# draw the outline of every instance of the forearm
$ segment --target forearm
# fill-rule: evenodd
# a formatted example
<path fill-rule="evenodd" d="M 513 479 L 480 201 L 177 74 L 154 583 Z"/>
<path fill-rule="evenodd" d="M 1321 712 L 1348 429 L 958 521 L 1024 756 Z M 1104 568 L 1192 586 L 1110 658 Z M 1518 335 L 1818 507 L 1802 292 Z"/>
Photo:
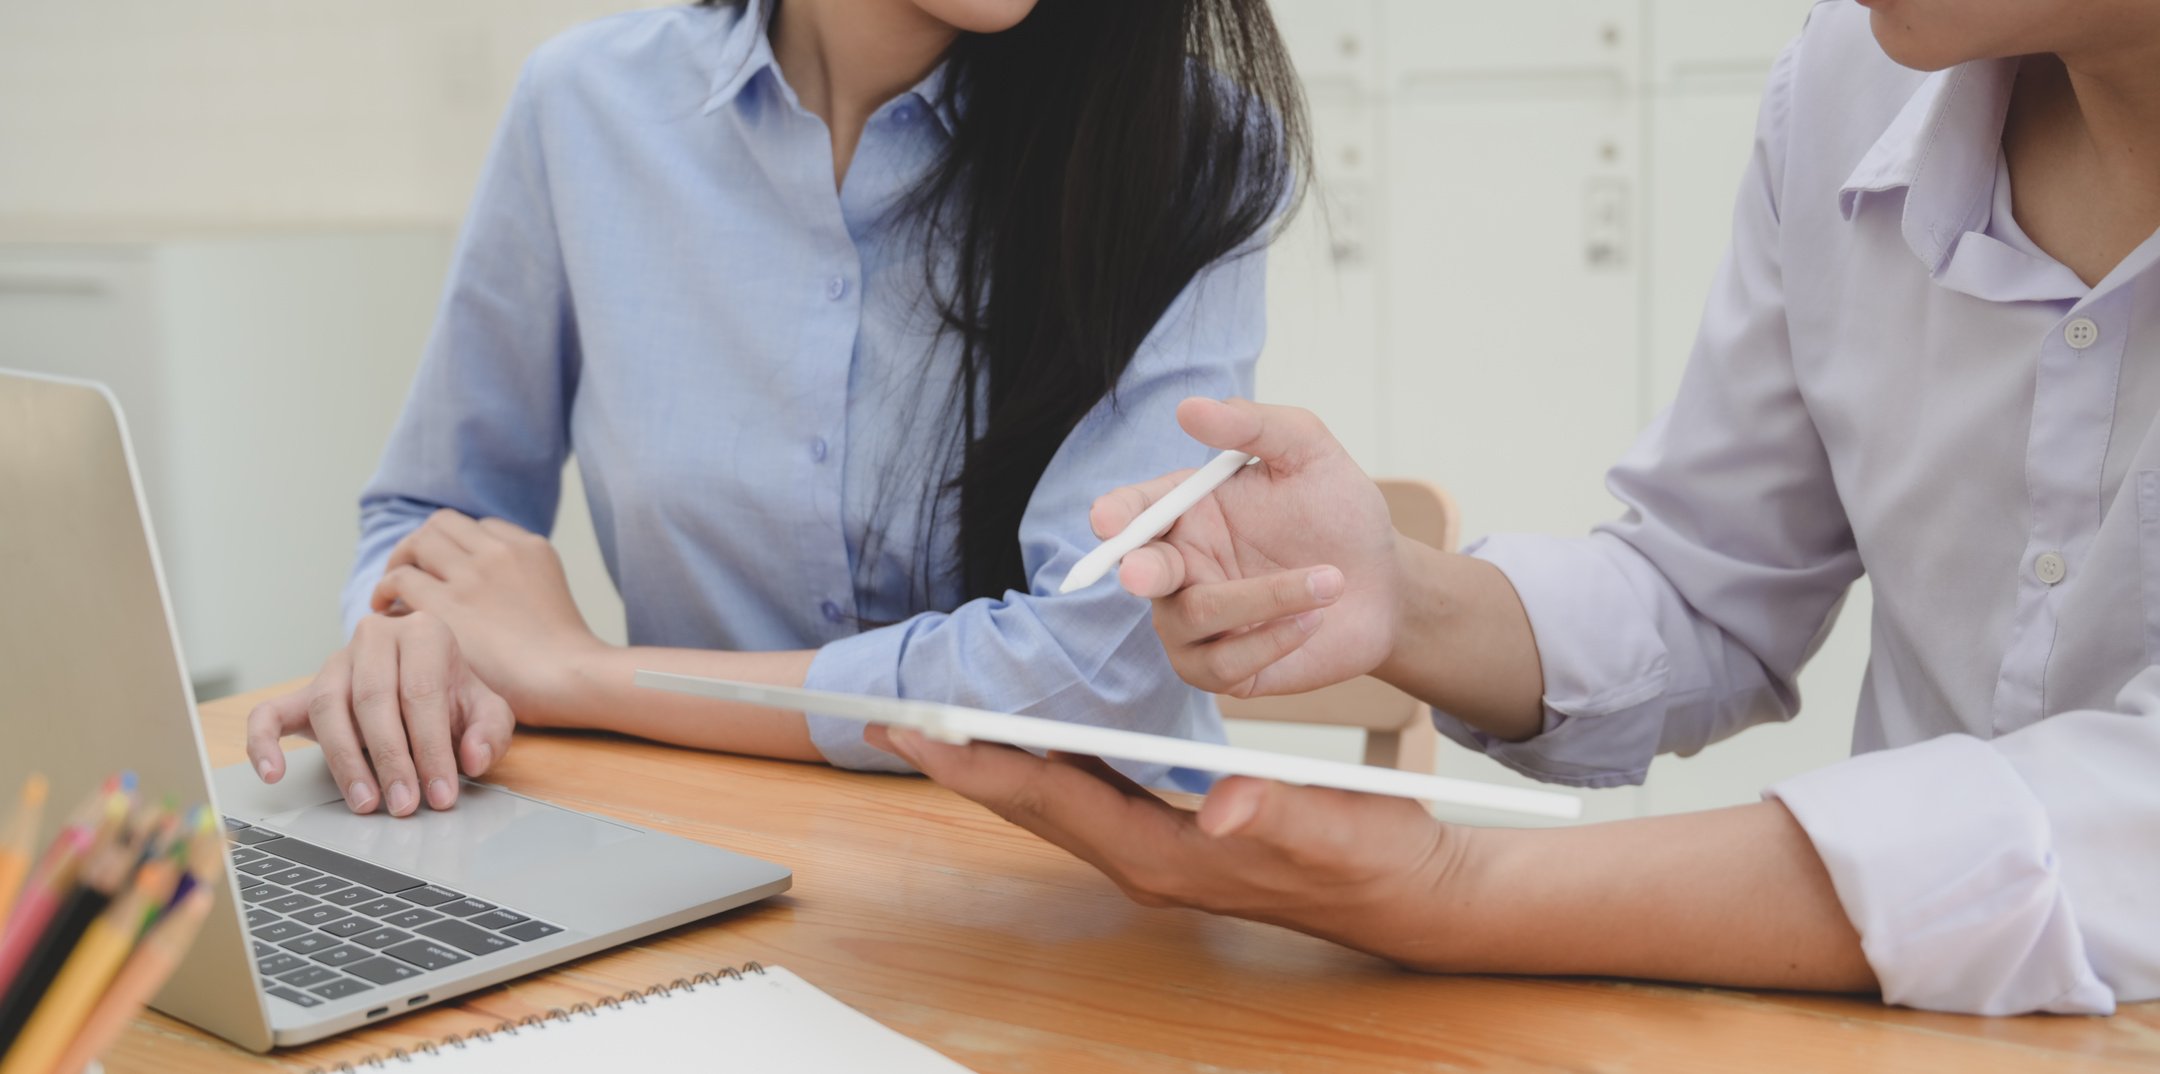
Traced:
<path fill-rule="evenodd" d="M 1781 804 L 1766 802 L 1707 812 L 1550 830 L 1451 829 L 1447 837 L 1462 839 L 1442 881 L 1426 887 L 1425 927 L 1412 930 L 1403 944 L 1384 953 L 1410 966 L 1444 971 L 1623 976 L 1738 986 L 1848 992 L 1875 991 L 1876 981 L 1831 881 L 1805 832 Z"/>
<path fill-rule="evenodd" d="M 1494 565 L 1468 556 L 1436 550 L 1414 541 L 1398 539 L 1399 618 L 1392 652 L 1375 672 L 1377 677 L 1482 730 L 1511 742 L 1534 737 L 1542 727 L 1543 677 L 1529 617 L 1508 578 Z"/>
<path fill-rule="evenodd" d="M 512 703 L 521 721 L 545 726 L 612 731 L 681 746 L 790 760 L 822 761 L 801 713 L 722 702 L 634 686 L 634 671 L 644 669 L 801 687 L 816 650 L 741 652 L 665 648 L 602 646 L 565 666 L 550 696 Z"/>

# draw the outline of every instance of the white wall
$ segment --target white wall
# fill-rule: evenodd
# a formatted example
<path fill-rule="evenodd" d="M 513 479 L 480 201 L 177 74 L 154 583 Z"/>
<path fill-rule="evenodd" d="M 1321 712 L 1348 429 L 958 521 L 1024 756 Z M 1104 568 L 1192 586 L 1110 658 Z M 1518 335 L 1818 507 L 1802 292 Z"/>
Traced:
<path fill-rule="evenodd" d="M 384 0 L 355 6 L 261 0 L 112 1 L 96 5 L 0 4 L 0 364 L 72 369 L 121 381 L 139 431 L 157 444 L 155 500 L 193 660 L 204 673 L 244 687 L 302 674 L 335 638 L 331 598 L 350 552 L 353 494 L 373 462 L 431 316 L 447 248 L 522 56 L 559 27 L 635 4 L 635 0 Z M 1805 11 L 1807 0 L 1554 0 L 1521 6 L 1417 0 L 1275 0 L 1312 98 L 1322 183 L 1274 257 L 1262 396 L 1315 407 L 1372 473 L 1436 479 L 1461 498 L 1468 534 L 1514 529 L 1577 532 L 1614 512 L 1599 475 L 1673 389 L 1718 258 L 1764 72 Z M 1760 729 L 1693 759 L 1661 759 L 1651 787 L 1599 793 L 1592 813 L 1613 816 L 1748 800 L 1770 779 L 1844 755 L 1865 643 L 1864 591 L 1802 683 L 1811 711 L 1791 726 Z M 604 635 L 620 638 L 621 611 L 599 565 L 573 477 L 558 536 L 580 599 Z M 1241 726 L 1239 740 L 1355 758 L 1352 732 Z M 1481 758 L 1450 750 L 1443 771 L 1512 779 Z M 99 280 L 94 296 L 49 286 L 73 273 Z"/>

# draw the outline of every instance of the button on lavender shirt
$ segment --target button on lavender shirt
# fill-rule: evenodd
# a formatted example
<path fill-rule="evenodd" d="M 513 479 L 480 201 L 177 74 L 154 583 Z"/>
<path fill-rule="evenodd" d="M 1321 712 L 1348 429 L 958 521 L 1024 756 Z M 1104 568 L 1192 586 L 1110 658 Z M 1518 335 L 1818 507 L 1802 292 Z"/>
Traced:
<path fill-rule="evenodd" d="M 1448 734 L 1538 778 L 1593 787 L 1640 781 L 1655 753 L 1692 751 L 1752 724 L 1794 715 L 1795 678 L 1863 569 L 1873 582 L 1872 652 L 1856 722 L 1855 759 L 1772 787 L 1813 838 L 1890 1002 L 1966 1012 L 2109 1012 L 2117 1001 L 2160 997 L 2160 585 L 2160 239 L 2151 236 L 2095 287 L 2034 246 L 2016 225 L 1999 139 L 2017 61 L 1982 62 L 1924 75 L 1894 65 L 1871 39 L 1866 11 L 1842 0 L 1820 4 L 1771 75 L 1732 234 L 1678 398 L 1608 477 L 1627 514 L 1583 539 L 1498 535 L 1477 546 L 1520 590 L 1537 636 L 1546 679 L 1544 732 L 1523 744 L 1499 743 L 1443 716 Z"/>

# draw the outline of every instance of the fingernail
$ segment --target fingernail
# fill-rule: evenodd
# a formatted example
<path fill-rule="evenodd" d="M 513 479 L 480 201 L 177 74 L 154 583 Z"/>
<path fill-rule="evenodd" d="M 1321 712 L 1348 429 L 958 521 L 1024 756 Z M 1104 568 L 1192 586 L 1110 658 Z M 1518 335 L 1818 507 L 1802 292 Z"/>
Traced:
<path fill-rule="evenodd" d="M 1231 799 L 1225 807 L 1209 818 L 1204 811 L 1199 823 L 1203 831 L 1211 837 L 1220 837 L 1232 834 L 1244 827 L 1254 817 L 1259 805 L 1259 794 L 1239 794 Z"/>
<path fill-rule="evenodd" d="M 369 787 L 363 781 L 355 781 L 347 788 L 347 800 L 349 807 L 356 811 L 365 811 L 373 804 L 373 794 Z"/>
<path fill-rule="evenodd" d="M 257 761 L 256 768 L 261 779 L 266 782 L 270 781 L 272 777 L 273 767 L 271 763 L 267 758 Z"/>
<path fill-rule="evenodd" d="M 1332 601 L 1342 594 L 1344 586 L 1344 577 L 1340 569 L 1330 566 L 1324 566 L 1311 571 L 1307 580 L 1310 593 L 1314 599 L 1322 601 Z"/>
<path fill-rule="evenodd" d="M 473 775 L 485 770 L 492 761 L 492 748 L 488 745 L 483 743 L 476 746 L 473 751 Z"/>
<path fill-rule="evenodd" d="M 428 783 L 428 795 L 431 805 L 437 809 L 446 809 L 452 804 L 452 788 L 448 780 L 438 777 Z"/>
<path fill-rule="evenodd" d="M 1319 625 L 1324 615 L 1320 610 L 1312 610 L 1300 614 L 1295 617 L 1295 621 L 1302 633 L 1311 634 Z"/>
<path fill-rule="evenodd" d="M 917 761 L 917 749 L 921 741 L 914 731 L 901 728 L 888 728 L 888 736 L 896 753 L 914 765 Z"/>
<path fill-rule="evenodd" d="M 388 800 L 390 812 L 394 815 L 403 815 L 410 812 L 418 804 L 413 791 L 404 781 L 395 781 L 388 787 Z"/>

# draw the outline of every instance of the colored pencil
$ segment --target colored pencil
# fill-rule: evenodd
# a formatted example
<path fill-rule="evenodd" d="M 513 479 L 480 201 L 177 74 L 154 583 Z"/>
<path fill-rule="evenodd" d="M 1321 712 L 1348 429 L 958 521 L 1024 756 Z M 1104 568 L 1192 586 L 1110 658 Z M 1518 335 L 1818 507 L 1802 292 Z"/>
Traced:
<path fill-rule="evenodd" d="M 173 895 L 172 903 L 176 905 L 198 887 L 205 887 L 214 892 L 216 883 L 222 876 L 226 861 L 226 844 L 219 824 L 207 810 L 202 810 L 194 835 L 179 852 L 184 852 L 186 869 Z"/>
<path fill-rule="evenodd" d="M 177 880 L 178 869 L 168 861 L 155 861 L 143 867 L 124 896 L 113 901 L 110 909 L 91 923 L 37 1003 L 24 1028 L 0 1064 L 0 1074 L 46 1074 L 97 1003 L 132 950 L 144 922 L 161 911 Z"/>
<path fill-rule="evenodd" d="M 110 1046 L 156 994 L 180 963 L 215 901 L 215 888 L 199 880 L 191 892 L 147 934 L 77 1033 L 74 1041 L 51 1070 L 55 1074 L 75 1074 Z"/>
<path fill-rule="evenodd" d="M 0 1012 L 5 1012 L 6 998 L 14 992 L 14 987 L 76 886 L 82 869 L 102 839 L 115 829 L 126 813 L 127 799 L 117 787 L 117 776 L 67 829 L 44 858 L 10 918 L 4 936 L 0 936 Z M 4 1016 L 0 1016 L 0 1030 L 5 1028 Z"/>
<path fill-rule="evenodd" d="M 101 837 L 83 870 L 79 882 L 62 898 L 47 927 L 42 931 L 0 1002 L 0 1046 L 11 1042 L 19 1035 L 30 1014 L 84 934 L 127 881 L 137 848 L 128 843 L 128 834 L 119 823 L 101 825 Z M 127 817 L 126 800 L 122 799 L 121 818 Z"/>
<path fill-rule="evenodd" d="M 43 774 L 33 774 L 25 781 L 19 806 L 5 833 L 0 835 L 0 924 L 9 918 L 12 906 L 27 874 L 48 788 Z"/>

